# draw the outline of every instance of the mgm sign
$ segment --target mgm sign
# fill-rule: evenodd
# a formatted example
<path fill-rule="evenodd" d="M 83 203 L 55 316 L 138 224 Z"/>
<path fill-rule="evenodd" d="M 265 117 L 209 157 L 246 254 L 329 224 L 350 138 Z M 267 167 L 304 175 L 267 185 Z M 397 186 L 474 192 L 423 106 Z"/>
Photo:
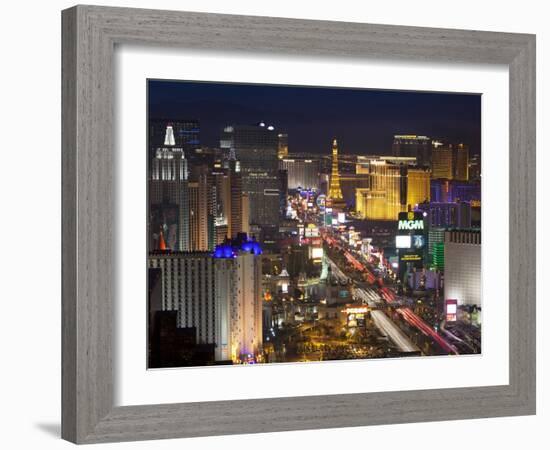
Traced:
<path fill-rule="evenodd" d="M 409 267 L 414 267 L 421 268 L 426 257 L 427 248 L 426 243 L 426 233 L 424 217 L 422 212 L 411 212 L 401 212 L 398 216 L 398 229 L 396 237 L 396 247 L 399 259 L 399 265 L 400 277 L 403 277 L 405 270 Z"/>
<path fill-rule="evenodd" d="M 405 212 L 399 213 L 398 220 L 398 230 L 403 232 L 414 231 L 424 231 L 424 219 L 422 213 L 416 212 Z"/>

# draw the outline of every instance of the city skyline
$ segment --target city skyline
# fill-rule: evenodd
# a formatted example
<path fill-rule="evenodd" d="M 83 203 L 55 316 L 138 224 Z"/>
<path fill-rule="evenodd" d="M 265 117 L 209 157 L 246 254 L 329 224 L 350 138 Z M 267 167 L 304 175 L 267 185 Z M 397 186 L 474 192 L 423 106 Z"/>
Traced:
<path fill-rule="evenodd" d="M 224 126 L 233 124 L 252 125 L 262 121 L 275 127 L 277 132 L 289 134 L 289 150 L 294 153 L 310 153 L 330 155 L 332 138 L 338 138 L 342 154 L 371 154 L 390 155 L 394 135 L 419 134 L 469 145 L 471 154 L 479 154 L 481 150 L 481 96 L 476 94 L 447 93 L 322 87 L 156 80 L 148 80 L 148 119 L 197 119 L 201 127 L 201 144 L 210 147 L 218 147 L 220 131 Z"/>
<path fill-rule="evenodd" d="M 480 107 L 480 97 L 468 95 L 201 83 L 180 83 L 151 81 L 148 127 L 147 171 L 148 364 L 150 368 L 473 354 L 481 354 L 481 158 L 465 135 L 480 128 L 468 125 Z M 392 139 L 375 152 L 365 148 L 389 132 Z M 345 144 L 357 139 L 358 151 Z M 451 122 L 458 113 L 462 121 Z M 317 151 L 321 145 L 331 152 Z M 406 129 L 403 123 L 417 124 Z"/>

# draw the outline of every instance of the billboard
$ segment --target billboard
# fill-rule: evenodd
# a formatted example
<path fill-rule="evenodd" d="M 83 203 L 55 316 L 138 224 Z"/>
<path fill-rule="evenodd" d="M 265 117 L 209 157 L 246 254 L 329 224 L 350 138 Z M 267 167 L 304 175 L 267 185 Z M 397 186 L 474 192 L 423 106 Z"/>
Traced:
<path fill-rule="evenodd" d="M 422 262 L 422 255 L 418 253 L 407 253 L 400 255 L 400 258 L 399 258 L 401 262 L 414 262 L 412 263 Z"/>
<path fill-rule="evenodd" d="M 366 307 L 350 307 L 343 310 L 347 315 L 347 326 L 350 328 L 361 327 L 365 327 L 366 323 L 366 313 L 370 310 Z"/>
<path fill-rule="evenodd" d="M 409 235 L 397 235 L 396 238 L 396 245 L 395 243 L 396 248 L 400 248 L 400 249 L 404 248 L 407 249 L 411 248 L 411 236 Z"/>
<path fill-rule="evenodd" d="M 304 232 L 306 237 L 318 237 L 319 235 L 319 229 L 315 224 L 309 223 L 306 228 L 305 226 Z"/>
<path fill-rule="evenodd" d="M 456 322 L 457 318 L 457 307 L 458 301 L 455 299 L 447 299 L 445 302 L 445 312 L 446 322 Z"/>
<path fill-rule="evenodd" d="M 318 259 L 322 259 L 324 254 L 323 249 L 322 247 L 310 247 L 310 259 L 316 260 Z"/>
<path fill-rule="evenodd" d="M 425 247 L 426 243 L 426 237 L 423 235 L 414 235 L 410 238 L 412 238 L 412 244 L 411 246 L 416 249 L 420 249 Z"/>

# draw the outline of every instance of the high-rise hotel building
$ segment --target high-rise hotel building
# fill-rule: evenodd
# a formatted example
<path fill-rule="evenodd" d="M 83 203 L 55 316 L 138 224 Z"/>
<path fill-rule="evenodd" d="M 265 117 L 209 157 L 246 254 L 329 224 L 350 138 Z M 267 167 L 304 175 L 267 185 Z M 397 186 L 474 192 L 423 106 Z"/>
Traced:
<path fill-rule="evenodd" d="M 215 278 L 216 274 L 214 260 L 208 252 L 149 252 L 148 267 L 161 269 L 162 288 L 162 310 L 167 311 L 178 311 L 177 326 L 181 328 L 195 328 L 196 332 L 197 344 L 208 344 L 217 343 L 218 339 L 216 332 L 216 317 L 217 313 L 215 289 Z"/>
<path fill-rule="evenodd" d="M 248 195 L 250 218 L 250 223 L 261 226 L 277 226 L 279 222 L 280 196 L 280 185 L 278 164 L 279 137 L 273 126 L 268 126 L 262 122 L 251 126 L 243 125 L 236 125 L 226 126 L 221 133 L 220 147 L 227 152 L 234 152 L 239 163 L 242 177 L 242 192 Z"/>
<path fill-rule="evenodd" d="M 456 145 L 445 143 L 438 141 L 433 141 L 432 160 L 432 179 L 442 179 L 464 181 L 468 181 L 469 177 L 469 147 L 461 143 Z"/>
<path fill-rule="evenodd" d="M 319 190 L 320 184 L 320 168 L 319 159 L 315 159 L 304 157 L 286 157 L 280 160 L 279 169 L 287 172 L 288 189 L 306 189 Z"/>
<path fill-rule="evenodd" d="M 148 249 L 159 249 L 161 233 L 168 248 L 175 250 L 183 250 L 189 247 L 189 227 L 188 204 L 189 199 L 186 193 L 189 174 L 188 160 L 186 158 L 183 148 L 177 145 L 172 125 L 164 125 L 164 138 L 154 150 L 153 157 L 149 159 L 148 196 Z"/>
<path fill-rule="evenodd" d="M 172 125 L 166 125 L 165 130 L 165 135 L 162 145 L 155 150 L 154 155 L 149 162 L 148 203 L 148 233 L 150 250 L 159 249 L 161 231 L 167 249 L 178 251 L 200 251 L 213 250 L 215 244 L 213 236 L 213 224 L 214 218 L 212 212 L 211 180 L 206 165 L 189 165 L 184 149 L 177 146 L 177 139 Z"/>
<path fill-rule="evenodd" d="M 451 144 L 445 144 L 438 141 L 433 141 L 432 162 L 432 179 L 453 179 L 453 148 Z"/>
<path fill-rule="evenodd" d="M 201 174 L 196 181 L 189 181 L 183 188 L 184 195 L 188 199 L 187 203 L 188 207 L 187 211 L 183 210 L 188 223 L 188 232 L 187 241 L 183 246 L 183 251 L 206 251 L 214 248 L 214 243 L 209 228 L 213 220 L 212 216 L 209 212 L 209 193 L 210 187 L 208 178 L 205 174 Z"/>
<path fill-rule="evenodd" d="M 262 346 L 262 271 L 257 244 L 249 242 L 236 251 L 233 246 L 232 254 L 226 253 L 223 245 L 218 248 L 214 256 L 217 315 L 217 331 L 218 339 L 215 352 L 217 360 L 246 361 L 250 359 L 256 359 L 261 354 Z"/>
<path fill-rule="evenodd" d="M 463 181 L 469 181 L 469 147 L 466 145 L 461 143 L 455 146 L 454 158 L 453 177 L 454 180 Z"/>
<path fill-rule="evenodd" d="M 329 206 L 336 210 L 340 210 L 346 207 L 346 203 L 343 197 L 340 182 L 340 175 L 338 154 L 339 152 L 337 139 L 333 139 L 332 146 L 332 155 L 331 172 L 327 195 L 327 206 Z"/>
<path fill-rule="evenodd" d="M 412 157 L 416 158 L 416 162 L 419 167 L 429 167 L 430 165 L 432 149 L 432 139 L 426 136 L 414 135 L 395 135 L 392 146 L 392 150 L 393 156 L 400 157 Z"/>
<path fill-rule="evenodd" d="M 472 230 L 464 231 L 446 231 L 444 241 L 444 267 L 445 272 L 444 291 L 445 299 L 456 299 L 459 305 L 472 305 L 481 306 L 481 232 Z"/>
<path fill-rule="evenodd" d="M 224 163 L 216 162 L 212 171 L 212 186 L 213 212 L 215 219 L 215 228 L 218 230 L 226 230 L 223 232 L 216 232 L 216 244 L 221 244 L 226 238 L 234 238 L 240 233 L 247 233 L 248 227 L 248 217 L 245 219 L 243 215 L 244 203 L 248 200 L 243 194 L 242 179 L 239 161 L 234 160 L 234 153 Z"/>
<path fill-rule="evenodd" d="M 289 153 L 288 140 L 288 134 L 284 133 L 279 133 L 278 136 L 278 155 L 279 159 L 283 159 L 287 157 Z"/>
<path fill-rule="evenodd" d="M 213 255 L 209 252 L 150 252 L 148 260 L 148 268 L 161 270 L 162 288 L 161 286 L 162 311 L 177 311 L 177 328 L 195 329 L 197 344 L 215 344 L 215 360 L 239 362 L 256 359 L 261 355 L 262 345 L 262 330 L 261 261 L 261 250 L 256 242 L 243 240 L 219 245 Z"/>
<path fill-rule="evenodd" d="M 363 218 L 374 220 L 397 220 L 398 214 L 413 208 L 418 204 L 430 199 L 430 173 L 427 169 L 409 166 L 402 164 L 393 164 L 384 160 L 377 159 L 370 161 L 368 167 L 368 172 L 370 179 L 370 188 L 356 188 L 356 212 Z M 360 170 L 364 173 L 366 165 L 362 164 Z"/>

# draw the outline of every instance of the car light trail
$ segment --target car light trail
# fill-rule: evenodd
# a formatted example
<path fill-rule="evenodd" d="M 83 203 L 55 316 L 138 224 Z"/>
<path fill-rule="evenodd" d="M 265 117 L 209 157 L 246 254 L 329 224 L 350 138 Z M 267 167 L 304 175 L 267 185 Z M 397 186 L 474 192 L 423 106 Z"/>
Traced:
<path fill-rule="evenodd" d="M 371 316 L 377 328 L 394 343 L 400 352 L 410 353 L 415 352 L 420 352 L 419 348 L 389 319 L 383 311 L 379 310 L 371 310 Z"/>

